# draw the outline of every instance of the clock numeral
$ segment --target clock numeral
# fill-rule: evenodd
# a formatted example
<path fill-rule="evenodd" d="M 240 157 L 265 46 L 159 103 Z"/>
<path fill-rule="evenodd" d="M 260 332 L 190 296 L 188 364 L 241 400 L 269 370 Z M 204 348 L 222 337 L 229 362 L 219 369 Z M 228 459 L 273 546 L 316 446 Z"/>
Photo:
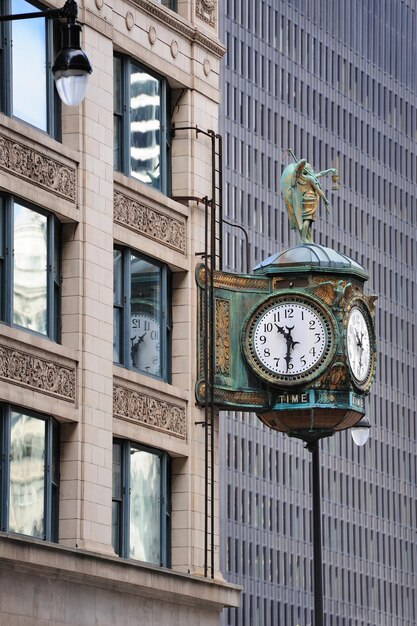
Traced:
<path fill-rule="evenodd" d="M 294 309 L 292 308 L 290 308 L 285 310 L 285 318 L 290 319 L 294 317 Z"/>
<path fill-rule="evenodd" d="M 309 320 L 309 330 L 313 330 L 315 329 L 316 321 L 317 320 Z"/>
<path fill-rule="evenodd" d="M 287 366 L 287 371 L 292 370 L 294 366 L 293 363 L 288 363 Z"/>
<path fill-rule="evenodd" d="M 270 322 L 266 323 L 264 323 L 264 332 L 272 332 L 273 328 L 273 324 Z"/>
<path fill-rule="evenodd" d="M 264 351 L 264 355 L 265 357 L 269 357 L 270 355 L 270 350 L 269 348 L 265 348 Z"/>
<path fill-rule="evenodd" d="M 261 335 L 259 339 L 262 344 L 265 344 L 266 342 L 266 337 L 265 335 Z"/>
<path fill-rule="evenodd" d="M 310 355 L 311 353 L 313 357 L 316 356 L 316 350 L 313 346 L 309 351 Z"/>
<path fill-rule="evenodd" d="M 321 339 L 321 335 L 317 333 L 315 334 L 316 338 L 317 338 L 315 343 L 319 343 Z"/>
<path fill-rule="evenodd" d="M 277 366 L 279 365 L 280 357 L 274 357 L 276 367 Z"/>
<path fill-rule="evenodd" d="M 151 339 L 154 340 L 158 340 L 159 338 L 159 332 L 156 330 L 152 330 L 151 333 Z"/>
<path fill-rule="evenodd" d="M 280 322 L 280 312 L 274 312 L 273 319 L 274 317 L 274 322 Z"/>
<path fill-rule="evenodd" d="M 307 363 L 305 359 L 305 355 L 303 355 L 300 357 L 300 361 L 303 366 L 305 366 Z"/>

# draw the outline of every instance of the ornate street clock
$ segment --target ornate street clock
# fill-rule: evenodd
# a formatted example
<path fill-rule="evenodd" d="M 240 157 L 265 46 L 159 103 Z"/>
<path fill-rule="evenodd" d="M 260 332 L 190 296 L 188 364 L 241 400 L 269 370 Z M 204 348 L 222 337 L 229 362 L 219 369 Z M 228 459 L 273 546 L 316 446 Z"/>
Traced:
<path fill-rule="evenodd" d="M 314 297 L 292 291 L 286 291 L 268 298 L 255 307 L 249 316 L 243 331 L 243 350 L 249 365 L 259 377 L 270 383 L 289 387 L 300 386 L 315 379 L 327 366 L 332 359 L 335 351 L 336 322 L 330 310 Z"/>
<path fill-rule="evenodd" d="M 364 294 L 364 284 L 368 277 L 365 269 L 342 253 L 309 242 L 290 248 L 267 259 L 257 267 L 252 275 L 235 275 L 219 272 L 213 273 L 213 343 L 215 348 L 211 367 L 213 401 L 218 408 L 254 411 L 262 422 L 272 428 L 309 442 L 355 425 L 365 415 L 365 399 L 369 392 L 376 368 L 376 346 L 374 326 L 374 297 Z M 196 394 L 198 402 L 203 403 L 207 398 L 204 362 L 200 356 Z M 204 270 L 202 266 L 196 276 L 202 291 L 206 284 Z M 201 334 L 201 346 L 205 345 Z"/>

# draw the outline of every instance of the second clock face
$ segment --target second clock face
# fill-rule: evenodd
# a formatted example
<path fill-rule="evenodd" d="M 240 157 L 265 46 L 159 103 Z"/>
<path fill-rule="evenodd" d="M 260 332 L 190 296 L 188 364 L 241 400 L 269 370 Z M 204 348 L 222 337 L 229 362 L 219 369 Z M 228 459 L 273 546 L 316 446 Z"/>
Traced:
<path fill-rule="evenodd" d="M 353 306 L 349 314 L 347 326 L 347 349 L 348 361 L 353 375 L 356 381 L 359 386 L 363 385 L 367 380 L 371 370 L 372 358 L 371 344 L 370 323 L 368 323 L 363 310 L 358 306 Z"/>
<path fill-rule="evenodd" d="M 314 378 L 319 372 L 322 366 L 331 355 L 334 334 L 330 314 L 325 314 L 320 306 L 313 302 L 301 297 L 292 299 L 279 298 L 275 301 L 266 303 L 254 314 L 249 322 L 247 333 L 247 342 L 245 350 L 250 363 L 255 365 L 256 369 L 262 377 L 271 382 L 283 383 L 295 385 Z"/>

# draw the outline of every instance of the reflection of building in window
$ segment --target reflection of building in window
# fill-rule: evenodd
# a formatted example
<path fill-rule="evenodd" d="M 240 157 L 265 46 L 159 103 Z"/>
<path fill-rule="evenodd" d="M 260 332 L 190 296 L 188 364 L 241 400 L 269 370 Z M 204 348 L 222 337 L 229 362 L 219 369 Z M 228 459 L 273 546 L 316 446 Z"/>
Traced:
<path fill-rule="evenodd" d="M 12 409 L 9 405 L 3 404 L 0 408 L 0 431 L 4 434 L 0 439 L 0 457 L 2 461 L 2 477 L 4 489 L 0 490 L 0 527 L 6 531 L 54 541 L 58 540 L 59 461 L 60 427 L 56 421 L 47 417 L 42 418 Z"/>
<path fill-rule="evenodd" d="M 165 380 L 169 378 L 170 332 L 170 316 L 169 311 L 170 279 L 169 271 L 166 266 L 132 251 L 127 248 L 114 250 L 114 340 L 113 353 L 115 362 Z M 130 284 L 127 299 L 124 293 L 124 286 Z"/>
<path fill-rule="evenodd" d="M 169 549 L 170 519 L 169 455 L 160 451 L 147 448 L 125 441 L 115 441 L 113 447 L 113 529 L 112 540 L 115 551 L 119 555 L 159 565 L 169 565 L 170 559 Z"/>
<path fill-rule="evenodd" d="M 45 438 L 45 422 L 29 416 L 16 413 L 12 413 L 11 420 L 10 471 L 9 531 L 38 537 L 42 537 L 44 533 L 44 484 L 45 478 L 44 474 Z"/>
<path fill-rule="evenodd" d="M 160 85 L 158 80 L 132 65 L 130 77 L 131 98 L 130 102 L 131 114 L 130 130 L 131 136 L 131 142 L 130 151 L 132 176 L 145 183 L 159 188 L 160 164 Z"/>
<path fill-rule="evenodd" d="M 15 203 L 14 208 L 14 258 L 13 303 L 13 319 L 14 323 L 43 334 L 47 333 L 47 218 L 40 214 Z"/>

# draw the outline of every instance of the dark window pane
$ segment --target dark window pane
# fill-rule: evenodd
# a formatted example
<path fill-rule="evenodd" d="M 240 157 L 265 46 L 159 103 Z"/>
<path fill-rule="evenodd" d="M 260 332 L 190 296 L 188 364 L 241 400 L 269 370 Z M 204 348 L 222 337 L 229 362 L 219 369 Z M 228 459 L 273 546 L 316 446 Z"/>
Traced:
<path fill-rule="evenodd" d="M 145 72 L 131 63 L 130 70 L 130 163 L 131 175 L 146 184 L 150 184 L 156 188 L 160 189 L 160 108 L 161 104 L 160 81 Z"/>
<path fill-rule="evenodd" d="M 45 421 L 19 413 L 11 412 L 10 478 L 9 527 L 10 531 L 42 538 L 44 534 L 44 494 L 45 436 Z"/>
<path fill-rule="evenodd" d="M 40 19 L 19 20 L 13 22 L 12 31 L 13 44 L 12 49 L 12 83 L 13 87 L 12 96 L 12 114 L 42 130 L 47 131 L 47 82 L 46 69 L 47 65 L 46 52 L 46 19 Z M 12 14 L 24 13 L 37 11 L 38 9 L 24 0 L 12 0 Z M 28 47 L 30 41 L 30 54 Z"/>
<path fill-rule="evenodd" d="M 161 375 L 160 343 L 161 326 L 160 315 L 161 287 L 161 272 L 160 268 L 132 254 L 131 259 L 131 308 L 130 331 L 131 352 L 132 366 L 144 372 L 159 376 Z"/>
<path fill-rule="evenodd" d="M 161 561 L 160 529 L 161 521 L 161 462 L 160 457 L 142 450 L 131 449 L 130 461 L 130 557 L 159 565 Z"/>
<path fill-rule="evenodd" d="M 15 203 L 14 208 L 14 242 L 13 285 L 13 323 L 43 334 L 47 334 L 47 218 L 41 214 Z"/>
<path fill-rule="evenodd" d="M 114 299 L 113 322 L 113 361 L 116 363 L 122 363 L 122 347 L 123 329 L 122 316 L 123 294 L 123 273 L 122 252 L 118 250 L 114 250 L 113 288 Z"/>

